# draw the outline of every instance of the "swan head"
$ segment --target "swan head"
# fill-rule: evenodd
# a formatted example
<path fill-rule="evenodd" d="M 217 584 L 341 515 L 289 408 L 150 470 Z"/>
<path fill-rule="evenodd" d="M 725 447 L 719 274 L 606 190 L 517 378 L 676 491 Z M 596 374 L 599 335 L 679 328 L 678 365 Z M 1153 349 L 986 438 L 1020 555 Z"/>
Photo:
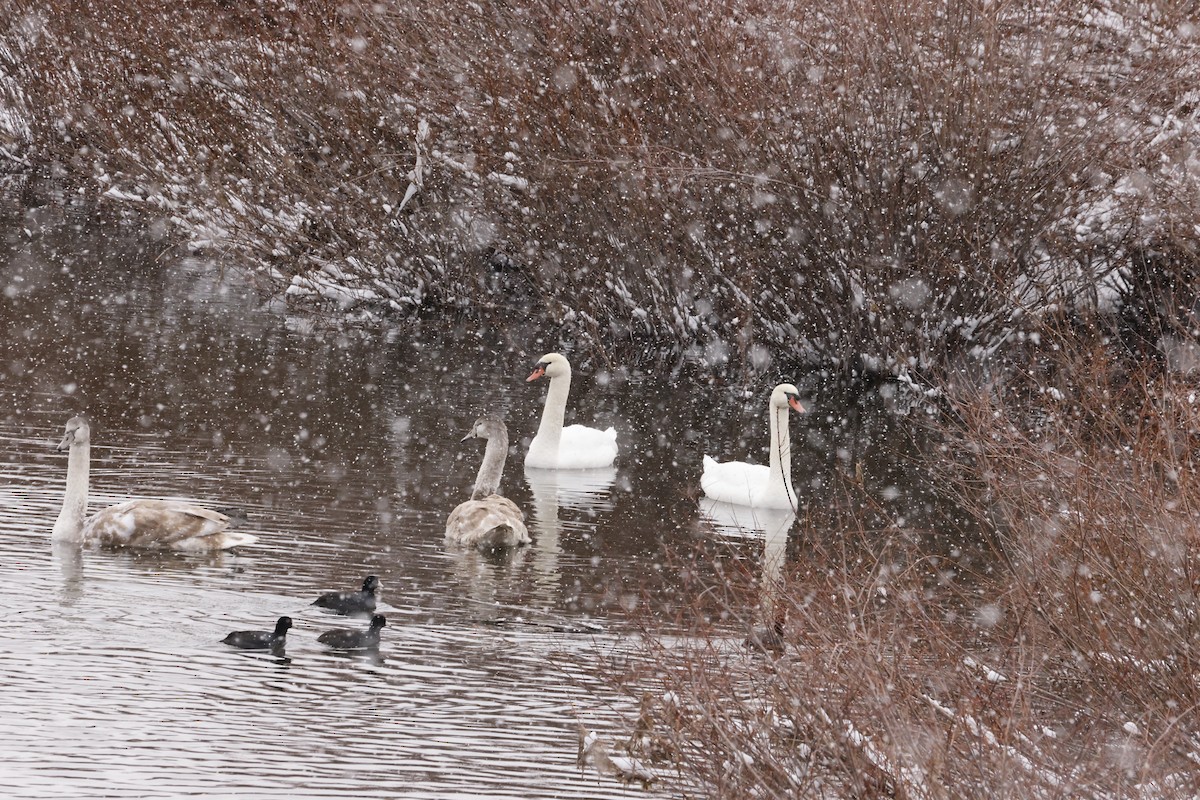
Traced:
<path fill-rule="evenodd" d="M 86 420 L 80 416 L 74 416 L 67 423 L 64 437 L 56 449 L 60 452 L 69 450 L 73 446 L 90 444 L 90 428 Z"/>
<path fill-rule="evenodd" d="M 385 616 L 381 614 L 375 614 L 371 617 L 370 626 L 370 630 L 376 631 L 386 626 L 387 622 Z"/>
<path fill-rule="evenodd" d="M 284 636 L 289 629 L 293 626 L 293 620 L 288 616 L 282 616 L 277 621 L 274 631 L 274 636 Z"/>
<path fill-rule="evenodd" d="M 793 384 L 787 383 L 777 385 L 771 394 L 771 406 L 777 408 L 785 408 L 790 407 L 799 413 L 805 413 L 805 409 L 800 402 L 798 389 Z"/>
<path fill-rule="evenodd" d="M 377 576 L 371 575 L 365 579 L 362 585 L 362 591 L 371 594 L 373 594 L 383 587 Z"/>
<path fill-rule="evenodd" d="M 566 357 L 558 353 L 550 353 L 541 357 L 537 362 L 533 371 L 527 379 L 527 383 L 547 375 L 552 379 L 562 376 L 570 376 L 571 372 L 570 364 Z"/>
<path fill-rule="evenodd" d="M 499 418 L 485 416 L 477 419 L 468 434 L 463 437 L 461 441 L 465 441 L 471 438 L 481 438 L 485 439 L 500 438 L 502 435 L 507 441 L 507 429 L 504 423 Z"/>

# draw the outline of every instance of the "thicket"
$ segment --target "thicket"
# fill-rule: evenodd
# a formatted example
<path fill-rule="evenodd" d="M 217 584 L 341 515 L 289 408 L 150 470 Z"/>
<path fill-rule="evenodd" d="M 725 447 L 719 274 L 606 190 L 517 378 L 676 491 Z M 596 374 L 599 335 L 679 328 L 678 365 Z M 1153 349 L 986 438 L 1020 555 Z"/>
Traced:
<path fill-rule="evenodd" d="M 690 587 L 697 602 L 680 615 L 681 636 L 646 638 L 637 659 L 609 663 L 609 673 L 642 708 L 629 722 L 629 752 L 690 795 L 709 797 L 998 798 L 1191 798 L 1200 794 L 1200 487 L 1200 389 L 1194 379 L 1152 365 L 1136 368 L 1116 338 L 1071 330 L 1066 340 L 1049 331 L 1024 368 L 1002 382 L 950 386 L 942 414 L 912 421 L 945 444 L 917 455 L 912 466 L 931 475 L 962 516 L 919 529 L 888 498 L 889 485 L 866 471 L 836 479 L 832 501 L 810 504 L 792 532 L 791 552 L 783 569 L 730 566 L 724 581 Z M 682 556 L 710 560 L 712 552 Z"/>
<path fill-rule="evenodd" d="M 1142 286 L 1187 285 L 1197 258 L 1199 28 L 1189 5 L 1145 2 L 953 3 L 846 0 L 825 4 L 653 0 L 399 3 L 385 2 L 33 2 L 17 0 L 0 26 L 0 82 L 11 110 L 0 129 L 9 167 L 24 179 L 52 176 L 69 190 L 169 220 L 186 243 L 257 273 L 266 293 L 289 289 L 292 301 L 405 313 L 427 309 L 516 312 L 563 324 L 599 349 L 641 340 L 735 357 L 751 354 L 888 372 L 940 370 L 962 355 L 985 355 L 1028 332 L 1028 318 L 1049 307 L 1115 310 Z"/>

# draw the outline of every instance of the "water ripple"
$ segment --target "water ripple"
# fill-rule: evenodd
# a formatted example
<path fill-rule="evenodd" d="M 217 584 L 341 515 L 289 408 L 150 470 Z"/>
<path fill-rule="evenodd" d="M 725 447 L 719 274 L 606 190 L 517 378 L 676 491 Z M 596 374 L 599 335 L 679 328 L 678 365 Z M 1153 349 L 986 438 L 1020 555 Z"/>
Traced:
<path fill-rule="evenodd" d="M 0 604 L 0 633 L 6 652 L 0 703 L 12 712 L 0 724 L 0 758 L 5 763 L 6 796 L 136 797 L 235 796 L 242 798 L 403 797 L 624 797 L 621 786 L 575 769 L 573 719 L 580 710 L 595 707 L 604 690 L 589 675 L 597 643 L 589 636 L 476 624 L 526 598 L 530 557 L 497 564 L 470 554 L 446 554 L 440 545 L 440 515 L 397 515 L 381 556 L 378 541 L 359 541 L 354 531 L 370 516 L 273 508 L 264 525 L 272 528 L 262 547 L 216 555 L 97 551 L 50 544 L 48 534 L 61 501 L 62 462 L 41 453 L 51 435 L 17 435 L 0 427 L 11 460 L 0 465 Z M 355 585 L 368 570 L 384 575 L 387 626 L 378 655 L 330 652 L 315 640 L 324 629 L 365 626 L 365 621 L 326 614 L 308 605 L 320 590 Z M 219 643 L 228 630 L 270 627 L 281 613 L 296 619 L 284 654 L 240 652 Z M 187 471 L 164 470 L 155 462 L 156 487 L 162 496 L 183 496 L 195 483 Z M 121 499 L 121 495 L 96 492 L 98 502 Z"/>

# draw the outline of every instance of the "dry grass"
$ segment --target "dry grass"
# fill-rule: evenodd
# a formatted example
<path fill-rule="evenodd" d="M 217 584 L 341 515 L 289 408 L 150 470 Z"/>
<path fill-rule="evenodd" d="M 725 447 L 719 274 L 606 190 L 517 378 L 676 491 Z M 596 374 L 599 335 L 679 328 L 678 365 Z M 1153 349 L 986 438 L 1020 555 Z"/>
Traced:
<path fill-rule="evenodd" d="M 737 0 L 700 4 L 668 0 L 397 3 L 157 3 L 150 0 L 38 4 L 19 0 L 0 53 L 37 114 L 28 159 L 96 194 L 114 182 L 172 220 L 193 244 L 259 271 L 268 291 L 297 279 L 293 297 L 408 311 L 418 308 L 520 308 L 565 325 L 610 350 L 634 339 L 685 346 L 718 342 L 732 358 L 766 349 L 795 361 L 798 350 L 850 372 L 870 367 L 936 369 L 964 351 L 998 345 L 1025 330 L 1027 318 L 1045 305 L 1095 306 L 1097 281 L 1144 255 L 1168 278 L 1194 262 L 1196 184 L 1189 166 L 1196 143 L 1194 28 L 1187 8 L 1131 2 L 988 4 L 844 0 L 822 7 Z"/>
<path fill-rule="evenodd" d="M 938 432 L 945 446 L 923 463 L 964 514 L 936 531 L 914 531 L 890 517 L 871 484 L 848 479 L 792 532 L 801 552 L 793 553 L 765 628 L 751 610 L 765 602 L 754 574 L 727 570 L 723 585 L 690 587 L 704 601 L 691 610 L 689 637 L 649 641 L 637 666 L 621 665 L 620 680 L 636 696 L 653 686 L 634 749 L 699 797 L 1075 798 L 1080 797 L 1191 798 L 1200 793 L 1200 561 L 1200 491 L 1195 472 L 1200 434 L 1200 387 L 1175 375 L 1133 370 L 1112 345 L 1096 339 L 1093 346 L 1044 348 L 1023 380 L 953 391 Z M 754 627 L 757 646 L 743 647 L 742 636 Z"/>

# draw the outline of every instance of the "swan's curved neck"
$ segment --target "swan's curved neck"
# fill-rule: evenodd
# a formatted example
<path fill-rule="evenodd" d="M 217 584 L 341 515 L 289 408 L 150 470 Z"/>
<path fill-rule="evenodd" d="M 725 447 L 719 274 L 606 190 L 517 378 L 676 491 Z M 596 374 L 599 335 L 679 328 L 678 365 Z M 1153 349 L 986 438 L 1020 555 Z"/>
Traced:
<path fill-rule="evenodd" d="M 72 445 L 69 451 L 66 486 L 63 507 L 53 529 L 52 539 L 57 540 L 78 541 L 83 530 L 86 513 L 89 480 L 90 444 L 85 443 Z"/>
<path fill-rule="evenodd" d="M 498 492 L 507 455 L 508 445 L 507 434 L 498 432 L 491 435 L 487 440 L 483 461 L 480 468 L 472 495 L 472 500 L 478 500 Z"/>
<path fill-rule="evenodd" d="M 795 508 L 796 498 L 791 479 L 789 419 L 787 406 L 777 407 L 773 404 L 769 404 L 770 429 L 768 485 L 772 493 L 786 491 L 790 504 Z"/>
<path fill-rule="evenodd" d="M 539 445 L 549 453 L 558 454 L 572 374 L 568 371 L 565 375 L 551 377 L 542 416 L 537 435 Z"/>

